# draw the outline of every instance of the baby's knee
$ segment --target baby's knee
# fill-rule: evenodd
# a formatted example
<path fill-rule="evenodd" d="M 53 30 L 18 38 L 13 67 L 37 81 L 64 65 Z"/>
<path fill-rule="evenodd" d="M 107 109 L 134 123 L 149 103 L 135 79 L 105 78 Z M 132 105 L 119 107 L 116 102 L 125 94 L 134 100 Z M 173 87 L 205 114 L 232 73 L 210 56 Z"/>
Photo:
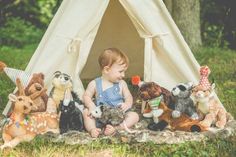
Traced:
<path fill-rule="evenodd" d="M 129 112 L 127 116 L 135 120 L 135 121 L 139 121 L 139 115 L 135 112 Z"/>

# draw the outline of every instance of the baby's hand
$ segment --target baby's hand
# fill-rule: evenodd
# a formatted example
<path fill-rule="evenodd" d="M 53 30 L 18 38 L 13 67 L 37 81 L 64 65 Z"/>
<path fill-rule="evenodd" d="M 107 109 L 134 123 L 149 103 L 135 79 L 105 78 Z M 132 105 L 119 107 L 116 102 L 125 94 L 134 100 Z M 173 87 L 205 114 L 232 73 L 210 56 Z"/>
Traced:
<path fill-rule="evenodd" d="M 128 110 L 130 107 L 131 109 L 131 105 L 126 103 L 120 103 L 120 107 L 124 112 Z"/>

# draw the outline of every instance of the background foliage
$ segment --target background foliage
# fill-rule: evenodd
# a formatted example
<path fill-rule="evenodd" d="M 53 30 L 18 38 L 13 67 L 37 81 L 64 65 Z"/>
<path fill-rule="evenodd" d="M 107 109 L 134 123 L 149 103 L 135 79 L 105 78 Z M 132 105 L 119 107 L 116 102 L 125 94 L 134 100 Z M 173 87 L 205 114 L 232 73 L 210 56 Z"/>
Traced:
<path fill-rule="evenodd" d="M 22 47 L 23 45 L 30 44 L 38 42 L 41 38 L 45 30 L 59 6 L 62 0 L 5 0 L 0 0 L 0 7 L 1 11 L 0 22 L 0 45 L 13 45 L 16 47 Z"/>
<path fill-rule="evenodd" d="M 34 34 L 39 34 L 40 39 L 43 33 L 38 29 L 45 30 L 56 11 L 61 4 L 62 0 L 0 0 L 0 40 L 0 45 L 4 44 L 15 43 L 14 45 L 18 47 L 27 44 L 27 40 L 29 43 L 34 42 L 30 39 L 40 40 Z M 236 11 L 234 3 L 235 0 L 200 0 L 201 8 L 201 24 L 202 40 L 204 44 L 208 46 L 227 47 L 234 49 L 236 49 L 236 21 L 234 15 L 236 15 Z M 23 38 L 22 43 L 21 42 L 20 38 Z M 26 31 L 29 33 L 25 35 Z M 14 37 L 11 35 L 14 34 Z M 36 30 L 36 32 L 33 31 Z"/>

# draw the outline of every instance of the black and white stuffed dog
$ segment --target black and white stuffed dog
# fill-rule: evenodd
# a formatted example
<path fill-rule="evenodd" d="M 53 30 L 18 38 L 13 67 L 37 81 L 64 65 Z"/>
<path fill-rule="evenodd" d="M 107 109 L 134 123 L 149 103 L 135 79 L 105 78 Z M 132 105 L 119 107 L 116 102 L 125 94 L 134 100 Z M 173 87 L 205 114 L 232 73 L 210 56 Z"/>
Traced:
<path fill-rule="evenodd" d="M 60 132 L 61 134 L 65 133 L 70 130 L 84 131 L 84 126 L 82 113 L 83 107 L 82 103 L 78 97 L 75 93 L 70 91 L 71 90 L 66 90 L 64 100 L 60 102 L 59 108 L 61 113 L 60 118 L 59 124 Z"/>
<path fill-rule="evenodd" d="M 181 83 L 177 85 L 177 86 L 172 89 L 172 94 L 175 98 L 176 102 L 175 105 L 175 109 L 172 113 L 172 117 L 175 118 L 181 117 L 180 116 L 180 114 L 183 113 L 187 114 L 187 115 L 193 119 L 198 119 L 198 115 L 195 108 L 193 100 L 190 97 L 193 84 L 190 82 L 188 83 Z"/>

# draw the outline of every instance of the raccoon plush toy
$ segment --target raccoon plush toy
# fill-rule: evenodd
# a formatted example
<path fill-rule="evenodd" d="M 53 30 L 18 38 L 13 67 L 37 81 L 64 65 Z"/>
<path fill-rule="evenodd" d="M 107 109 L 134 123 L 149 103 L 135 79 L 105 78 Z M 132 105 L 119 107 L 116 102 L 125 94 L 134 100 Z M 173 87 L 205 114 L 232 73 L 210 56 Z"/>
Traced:
<path fill-rule="evenodd" d="M 59 124 L 60 132 L 61 134 L 65 133 L 70 130 L 84 131 L 82 130 L 84 129 L 83 118 L 82 113 L 80 109 L 82 105 L 81 105 L 82 103 L 74 92 L 70 92 L 68 89 L 65 93 L 65 97 L 63 101 L 60 102 L 59 108 L 61 113 L 60 118 Z"/>
<path fill-rule="evenodd" d="M 172 94 L 175 98 L 176 103 L 175 104 L 175 109 L 172 113 L 173 118 L 177 118 L 180 117 L 180 114 L 184 113 L 186 114 L 193 119 L 198 119 L 198 115 L 195 108 L 193 100 L 190 97 L 193 84 L 190 82 L 188 83 L 181 83 L 177 85 L 177 86 L 172 89 Z"/>

